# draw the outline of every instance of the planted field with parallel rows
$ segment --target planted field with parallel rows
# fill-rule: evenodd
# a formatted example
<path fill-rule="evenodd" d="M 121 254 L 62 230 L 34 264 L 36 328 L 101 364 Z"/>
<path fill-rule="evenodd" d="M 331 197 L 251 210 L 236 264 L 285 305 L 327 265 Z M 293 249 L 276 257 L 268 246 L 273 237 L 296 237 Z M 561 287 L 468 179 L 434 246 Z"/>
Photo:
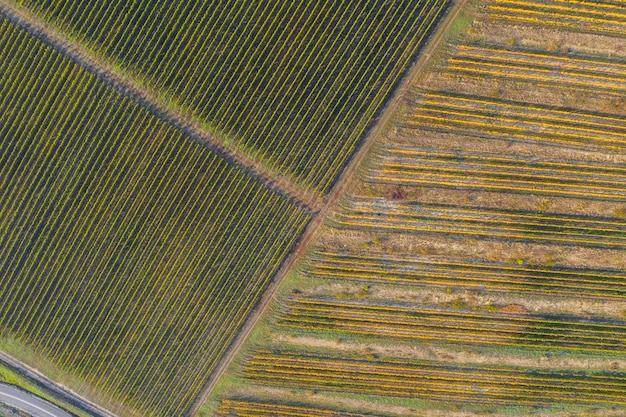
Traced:
<path fill-rule="evenodd" d="M 598 218 L 572 215 L 568 216 L 553 214 L 538 215 L 531 212 L 499 210 L 448 205 L 393 203 L 388 203 L 383 210 L 376 200 L 353 199 L 350 209 L 344 214 L 333 220 L 337 227 L 350 229 L 425 235 L 429 234 L 446 235 L 456 238 L 469 237 L 495 240 L 543 242 L 549 244 L 614 248 L 623 248 L 626 244 L 626 225 L 621 218 Z"/>
<path fill-rule="evenodd" d="M 603 90 L 614 95 L 623 95 L 626 90 L 626 60 L 620 59 L 608 59 L 604 57 L 588 57 L 584 55 L 570 54 L 566 55 L 528 50 L 521 48 L 514 50 L 504 47 L 475 46 L 471 45 L 460 45 L 455 55 L 451 57 L 445 71 L 451 74 L 464 74 L 477 77 L 486 76 L 493 78 L 504 78 L 508 80 L 517 80 L 549 85 L 558 85 L 564 87 L 575 87 L 590 91 Z"/>
<path fill-rule="evenodd" d="M 221 405 L 218 411 L 218 417 L 238 417 L 268 417 L 283 416 L 306 417 L 367 417 L 364 415 L 329 409 L 322 409 L 309 406 L 282 404 L 270 402 L 238 400 L 225 400 Z M 372 416 L 369 412 L 367 416 Z"/>
<path fill-rule="evenodd" d="M 614 115 L 592 113 L 569 108 L 557 108 L 550 106 L 532 105 L 528 103 L 507 101 L 472 95 L 463 95 L 429 91 L 420 95 L 414 102 L 411 115 L 406 121 L 405 126 L 414 128 L 431 129 L 442 132 L 452 130 L 459 133 L 486 138 L 503 138 L 533 143 L 552 143 L 556 145 L 569 146 L 584 149 L 607 149 L 619 151 L 626 147 L 626 119 Z"/>
<path fill-rule="evenodd" d="M 308 273 L 317 278 L 398 284 L 406 284 L 433 287 L 452 287 L 524 294 L 550 295 L 583 298 L 616 299 L 626 299 L 626 273 L 618 269 L 600 269 L 545 266 L 524 266 L 493 262 L 487 263 L 450 258 L 436 258 L 425 256 L 395 256 L 385 253 L 370 251 L 351 255 L 325 251 L 319 251 Z"/>
<path fill-rule="evenodd" d="M 277 352 L 263 351 L 250 358 L 246 373 L 251 378 L 275 384 L 306 386 L 321 390 L 356 392 L 367 392 L 394 397 L 419 396 L 426 398 L 497 404 L 524 404 L 539 405 L 545 402 L 556 402 L 580 404 L 608 404 L 618 406 L 626 404 L 624 397 L 626 393 L 626 373 L 607 374 L 595 372 L 546 370 L 542 369 L 521 369 L 505 366 L 481 366 L 422 361 L 405 361 L 381 358 L 374 362 L 339 356 L 331 356 L 286 350 Z"/>
<path fill-rule="evenodd" d="M 463 188 L 498 192 L 543 195 L 612 201 L 626 201 L 626 165 L 606 163 L 582 163 L 578 161 L 553 160 L 536 157 L 517 157 L 504 154 L 455 151 L 442 152 L 437 149 L 398 147 L 389 149 L 381 161 L 376 173 L 368 179 L 373 182 L 414 185 L 423 184 L 435 187 L 450 188 Z"/>
<path fill-rule="evenodd" d="M 198 144 L 34 38 L 0 18 L 0 188 L 0 334 L 12 336 L 53 360 L 57 365 L 78 375 L 93 386 L 145 415 L 179 416 L 188 411 L 203 384 L 308 220 L 308 215 L 240 170 Z"/>
<path fill-rule="evenodd" d="M 511 346 L 529 348 L 574 350 L 601 353 L 620 353 L 626 341 L 626 323 L 622 320 L 586 320 L 576 316 L 542 315 L 514 315 L 507 313 L 485 312 L 417 307 L 404 304 L 389 304 L 321 298 L 299 298 L 294 300 L 279 324 L 287 328 L 313 332 L 332 330 L 363 335 L 404 339 L 423 340 L 499 346 Z"/>
<path fill-rule="evenodd" d="M 528 24 L 547 27 L 565 28 L 569 30 L 622 36 L 626 35 L 626 6 L 622 1 L 574 0 L 497 0 L 488 5 L 489 18 L 515 24 Z"/>
<path fill-rule="evenodd" d="M 256 1 L 229 3 L 190 1 L 155 2 L 151 1 L 27 1 L 23 4 L 48 21 L 56 24 L 126 70 L 194 115 L 226 142 L 234 141 L 237 147 L 265 161 L 271 168 L 294 177 L 298 182 L 319 192 L 328 190 L 380 108 L 450 1 L 426 0 L 387 3 L 383 1 L 317 2 L 267 2 Z"/>
<path fill-rule="evenodd" d="M 284 281 L 272 311 L 256 329 L 207 409 L 242 415 L 262 415 L 252 404 L 296 404 L 320 410 L 339 410 L 397 417 L 516 415 L 618 417 L 626 413 L 626 176 L 626 55 L 623 26 L 626 12 L 622 1 L 562 0 L 468 0 L 452 11 L 440 44 L 404 93 L 355 176 L 321 228 L 298 267 Z"/>

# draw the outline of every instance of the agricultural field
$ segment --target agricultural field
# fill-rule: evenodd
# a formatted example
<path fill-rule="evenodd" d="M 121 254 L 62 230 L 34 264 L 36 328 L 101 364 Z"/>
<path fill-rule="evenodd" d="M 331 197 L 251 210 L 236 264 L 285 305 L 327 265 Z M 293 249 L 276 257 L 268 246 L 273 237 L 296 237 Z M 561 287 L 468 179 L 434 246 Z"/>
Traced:
<path fill-rule="evenodd" d="M 0 0 L 0 348 L 120 417 L 153 416 L 462 417 L 528 415 L 549 417 L 624 416 L 626 407 L 626 4 L 616 0 L 459 0 L 288 2 Z"/>
<path fill-rule="evenodd" d="M 0 336 L 12 338 L 51 359 L 56 365 L 81 377 L 88 385 L 113 397 L 114 402 L 102 405 L 122 415 L 122 410 L 135 410 L 134 415 L 177 416 L 188 412 L 215 366 L 309 220 L 310 214 L 259 182 L 255 177 L 195 142 L 95 76 L 8 21 L 0 17 L 0 264 Z"/>
<path fill-rule="evenodd" d="M 285 280 L 274 303 L 203 408 L 201 415 L 238 416 L 293 415 L 314 416 L 348 415 L 401 416 L 622 416 L 626 411 L 626 102 L 623 95 L 626 82 L 626 4 L 617 1 L 503 0 L 468 0 L 425 67 L 417 74 L 360 169 L 298 266 Z"/>
<path fill-rule="evenodd" d="M 224 143 L 261 161 L 270 169 L 292 178 L 301 186 L 319 194 L 327 193 L 371 123 L 442 14 L 451 1 L 431 0 L 392 2 L 381 1 L 303 2 L 276 1 L 269 4 L 258 1 L 224 4 L 219 2 L 187 1 L 39 1 L 25 0 L 18 3 L 59 28 L 125 73 L 129 74 L 168 103 L 195 118 Z"/>

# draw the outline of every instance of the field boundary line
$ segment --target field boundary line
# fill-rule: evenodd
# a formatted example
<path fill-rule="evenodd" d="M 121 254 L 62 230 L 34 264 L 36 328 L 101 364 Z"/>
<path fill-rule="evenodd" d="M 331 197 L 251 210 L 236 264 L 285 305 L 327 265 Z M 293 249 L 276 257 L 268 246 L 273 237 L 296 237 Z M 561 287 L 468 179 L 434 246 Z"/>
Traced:
<path fill-rule="evenodd" d="M 76 393 L 63 385 L 54 381 L 43 374 L 4 352 L 0 350 L 0 362 L 17 373 L 35 382 L 51 392 L 58 397 L 92 415 L 99 417 L 116 417 L 116 415 Z"/>
<path fill-rule="evenodd" d="M 133 100 L 162 120 L 180 130 L 193 140 L 209 149 L 227 161 L 250 175 L 266 187 L 311 213 L 318 213 L 323 205 L 322 199 L 314 193 L 297 186 L 288 177 L 277 174 L 263 164 L 244 153 L 224 145 L 222 141 L 193 121 L 192 117 L 166 105 L 148 89 L 138 84 L 132 77 L 118 73 L 111 65 L 105 63 L 82 45 L 70 39 L 53 25 L 45 23 L 24 7 L 18 6 L 11 0 L 0 0 L 0 14 L 13 24 L 91 73 L 123 95 Z"/>
<path fill-rule="evenodd" d="M 426 64 L 431 58 L 435 48 L 439 46 L 444 34 L 454 21 L 468 0 L 452 0 L 455 1 L 448 9 L 434 31 L 421 49 L 417 58 L 411 64 L 410 68 L 380 112 L 378 117 L 358 147 L 336 181 L 330 193 L 325 199 L 323 206 L 312 219 L 297 245 L 276 274 L 255 308 L 236 337 L 231 343 L 230 347 L 226 350 L 192 409 L 191 416 L 196 415 L 241 349 L 250 334 L 274 300 L 280 286 L 304 254 L 308 246 L 317 236 L 329 213 L 333 210 L 365 159 L 369 154 L 374 144 L 390 121 L 397 107 L 409 91 L 410 87 L 421 74 Z"/>

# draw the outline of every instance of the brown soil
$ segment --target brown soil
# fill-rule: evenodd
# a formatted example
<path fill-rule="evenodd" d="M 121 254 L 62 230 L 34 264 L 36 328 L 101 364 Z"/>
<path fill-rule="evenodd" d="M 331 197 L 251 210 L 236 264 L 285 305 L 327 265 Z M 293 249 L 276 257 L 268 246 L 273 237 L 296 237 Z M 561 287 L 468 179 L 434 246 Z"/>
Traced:
<path fill-rule="evenodd" d="M 568 48 L 575 52 L 597 55 L 604 55 L 608 57 L 626 57 L 626 45 L 622 38 L 615 38 L 602 35 L 553 29 L 554 28 L 542 28 L 534 26 L 510 25 L 479 21 L 473 26 L 472 34 L 473 38 L 483 39 L 490 42 L 503 45 L 508 45 L 512 44 L 540 50 L 559 50 L 566 51 Z"/>
<path fill-rule="evenodd" d="M 351 230 L 347 231 L 327 228 L 319 242 L 319 247 L 325 250 L 341 253 L 359 253 L 367 244 L 375 239 L 380 239 L 381 243 L 377 250 L 390 254 L 442 256 L 450 258 L 473 259 L 477 261 L 516 263 L 535 265 L 566 266 L 584 268 L 597 268 L 602 269 L 608 266 L 615 269 L 626 270 L 626 258 L 621 250 L 616 250 L 548 245 L 536 243 L 532 244 L 519 242 L 480 240 L 476 239 L 421 235 L 408 235 L 397 233 L 388 233 Z"/>
<path fill-rule="evenodd" d="M 489 355 L 467 351 L 458 351 L 444 348 L 432 343 L 403 344 L 398 342 L 377 345 L 342 341 L 338 340 L 307 337 L 297 337 L 285 335 L 275 335 L 274 342 L 278 345 L 287 345 L 307 347 L 322 348 L 337 352 L 345 352 L 365 357 L 372 354 L 378 356 L 423 360 L 430 360 L 454 363 L 505 365 L 545 368 L 568 368 L 604 370 L 626 369 L 626 359 L 621 360 L 594 358 L 551 357 L 545 356 Z"/>
<path fill-rule="evenodd" d="M 413 304 L 417 307 L 445 307 L 460 303 L 478 311 L 492 312 L 496 311 L 514 314 L 545 313 L 568 314 L 580 315 L 586 317 L 610 317 L 624 319 L 626 312 L 626 302 L 622 301 L 599 299 L 574 299 L 570 297 L 560 297 L 535 295 L 531 296 L 515 294 L 468 290 L 454 291 L 443 288 L 436 288 L 393 286 L 380 283 L 370 283 L 364 292 L 365 283 L 354 284 L 337 282 L 332 284 L 323 284 L 303 292 L 304 296 L 325 296 L 381 302 L 393 301 Z"/>
<path fill-rule="evenodd" d="M 528 310 L 523 306 L 518 304 L 509 304 L 505 306 L 498 309 L 498 312 L 519 315 L 521 314 L 524 315 L 528 314 Z"/>

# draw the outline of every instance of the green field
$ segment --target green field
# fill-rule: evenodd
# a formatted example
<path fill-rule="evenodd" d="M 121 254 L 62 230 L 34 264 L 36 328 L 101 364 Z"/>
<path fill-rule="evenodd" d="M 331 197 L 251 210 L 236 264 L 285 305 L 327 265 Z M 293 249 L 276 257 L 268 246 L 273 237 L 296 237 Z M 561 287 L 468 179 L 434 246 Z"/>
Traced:
<path fill-rule="evenodd" d="M 228 163 L 42 43 L 1 18 L 0 23 L 0 277 L 0 333 L 19 339 L 99 389 L 146 415 L 176 416 L 188 411 L 217 362 L 307 222 L 310 216 L 257 182 L 254 178 Z"/>
<path fill-rule="evenodd" d="M 25 391 L 28 391 L 37 396 L 46 400 L 62 409 L 67 410 L 79 417 L 91 417 L 87 413 L 50 394 L 34 383 L 23 376 L 15 372 L 4 365 L 0 364 L 0 382 L 17 387 Z"/>
<path fill-rule="evenodd" d="M 321 193 L 327 192 L 381 106 L 411 61 L 449 1 L 429 0 L 390 2 L 381 0 L 367 1 L 264 2 L 254 1 L 225 4 L 219 2 L 181 1 L 156 2 L 152 0 L 134 1 L 38 1 L 26 0 L 21 3 L 90 47 L 204 122 L 226 142 L 234 141 L 239 148 L 266 162 L 269 167 L 294 178 L 301 184 Z"/>
<path fill-rule="evenodd" d="M 478 0 L 459 3 L 443 24 L 442 41 L 429 55 L 433 58 L 418 71 L 354 177 L 297 266 L 282 284 L 271 310 L 264 316 L 203 409 L 203 416 L 251 416 L 288 415 L 309 416 L 380 415 L 399 417 L 460 416 L 616 417 L 626 415 L 626 221 L 625 103 L 623 97 L 626 52 L 622 46 L 626 7 L 622 2 L 550 0 Z"/>
<path fill-rule="evenodd" d="M 0 350 L 119 417 L 366 417 L 500 417 L 528 415 L 547 417 L 621 417 L 626 413 L 626 59 L 626 3 L 621 0 L 352 0 L 304 1 L 0 0 Z M 0 380 L 22 383 L 0 366 Z"/>

